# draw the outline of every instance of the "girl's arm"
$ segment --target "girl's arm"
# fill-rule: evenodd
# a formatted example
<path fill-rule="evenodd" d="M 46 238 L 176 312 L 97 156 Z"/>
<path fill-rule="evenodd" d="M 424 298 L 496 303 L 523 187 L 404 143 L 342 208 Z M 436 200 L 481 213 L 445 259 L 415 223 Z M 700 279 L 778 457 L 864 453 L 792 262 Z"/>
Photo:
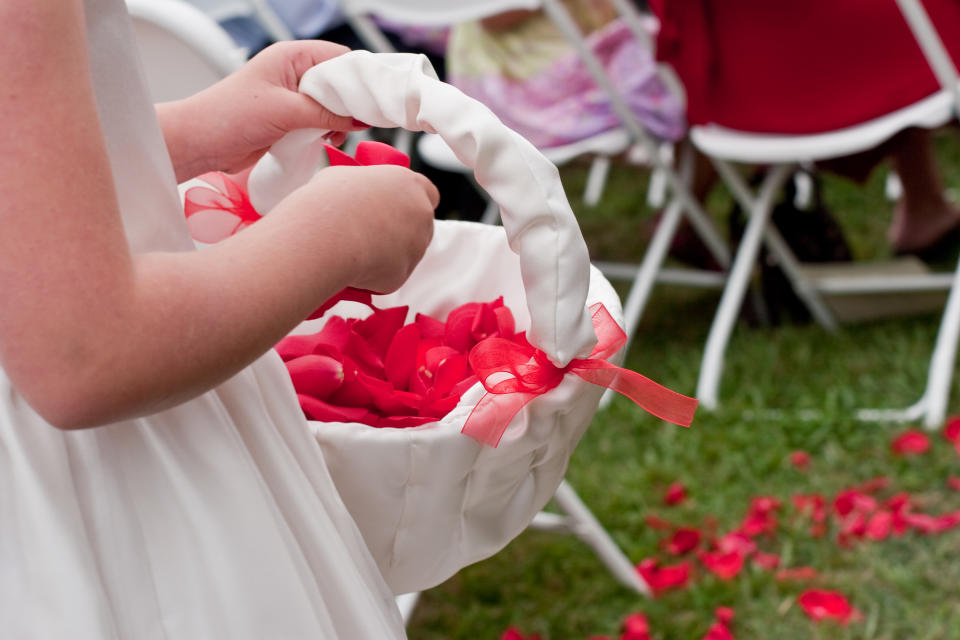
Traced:
<path fill-rule="evenodd" d="M 61 428 L 89 427 L 170 407 L 211 388 L 260 356 L 322 301 L 347 284 L 384 291 L 399 286 L 416 264 L 429 241 L 437 192 L 425 178 L 396 166 L 330 168 L 281 203 L 273 214 L 241 234 L 203 252 L 131 254 L 124 235 L 92 89 L 81 0 L 0 0 L 0 22 L 7 32 L 0 45 L 0 242 L 0 363 L 19 393 L 49 422 Z"/>

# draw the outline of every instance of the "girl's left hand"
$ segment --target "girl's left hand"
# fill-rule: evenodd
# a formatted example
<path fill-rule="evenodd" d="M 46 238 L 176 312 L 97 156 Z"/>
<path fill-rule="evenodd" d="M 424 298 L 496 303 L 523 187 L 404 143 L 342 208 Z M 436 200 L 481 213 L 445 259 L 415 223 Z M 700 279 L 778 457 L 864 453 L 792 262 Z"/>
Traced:
<path fill-rule="evenodd" d="M 299 79 L 310 67 L 349 51 L 346 47 L 325 41 L 303 40 L 278 43 L 263 50 L 238 71 L 207 89 L 187 99 L 157 105 L 157 111 L 178 180 L 182 181 L 211 170 L 237 172 L 249 167 L 288 131 L 301 128 L 319 128 L 332 130 L 331 143 L 341 144 L 347 132 L 367 128 L 365 124 L 349 117 L 334 114 L 298 91 Z"/>

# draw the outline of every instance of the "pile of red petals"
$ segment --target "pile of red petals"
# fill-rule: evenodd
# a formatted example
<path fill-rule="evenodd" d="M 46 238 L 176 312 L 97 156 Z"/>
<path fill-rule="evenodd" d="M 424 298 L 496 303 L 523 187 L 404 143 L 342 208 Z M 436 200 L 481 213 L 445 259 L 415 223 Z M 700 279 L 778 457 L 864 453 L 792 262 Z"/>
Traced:
<path fill-rule="evenodd" d="M 408 307 L 378 308 L 366 301 L 374 312 L 364 319 L 346 319 L 332 315 L 316 334 L 289 336 L 278 343 L 276 349 L 286 363 L 303 410 L 309 419 L 322 421 L 355 422 L 377 427 L 406 427 L 422 425 L 442 418 L 456 406 L 462 394 L 478 381 L 468 363 L 468 353 L 480 341 L 493 337 L 523 341 L 523 336 L 515 333 L 512 313 L 500 298 L 490 303 L 471 302 L 452 310 L 444 321 L 418 313 L 412 323 L 406 323 Z"/>

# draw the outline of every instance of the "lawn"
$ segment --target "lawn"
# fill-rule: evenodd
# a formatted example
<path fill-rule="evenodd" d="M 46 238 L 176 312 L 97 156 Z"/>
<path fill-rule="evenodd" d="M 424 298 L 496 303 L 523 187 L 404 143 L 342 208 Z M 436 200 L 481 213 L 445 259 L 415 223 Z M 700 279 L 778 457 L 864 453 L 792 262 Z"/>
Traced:
<path fill-rule="evenodd" d="M 930 315 L 849 326 L 832 335 L 815 325 L 760 327 L 739 323 L 728 350 L 719 411 L 699 413 L 690 430 L 663 424 L 622 398 L 597 415 L 572 460 L 567 478 L 634 563 L 653 556 L 667 565 L 689 559 L 694 569 L 689 585 L 648 600 L 617 584 L 587 547 L 572 537 L 528 530 L 496 556 L 468 568 L 422 597 L 408 631 L 415 640 L 498 640 L 509 626 L 542 640 L 587 640 L 595 636 L 620 637 L 620 623 L 628 614 L 642 613 L 649 619 L 652 639 L 702 639 L 719 605 L 735 609 L 732 633 L 738 640 L 810 638 L 960 638 L 960 527 L 932 535 L 911 531 L 881 540 L 856 540 L 846 547 L 837 544 L 838 523 L 831 519 L 825 536 L 812 536 L 809 519 L 790 502 L 794 495 L 819 493 L 830 499 L 840 491 L 880 476 L 890 483 L 869 495 L 881 501 L 902 490 L 910 493 L 916 511 L 936 514 L 960 510 L 960 492 L 947 487 L 947 478 L 960 474 L 960 455 L 936 433 L 927 452 L 912 456 L 894 455 L 890 441 L 912 425 L 863 423 L 852 419 L 856 407 L 905 407 L 920 396 L 939 317 Z M 625 365 L 683 393 L 693 394 L 703 345 L 719 293 L 660 287 L 655 291 Z M 754 496 L 772 496 L 780 502 L 776 529 L 755 538 L 760 550 L 780 555 L 781 567 L 813 566 L 818 576 L 811 581 L 779 581 L 773 571 L 747 563 L 737 576 L 724 581 L 709 573 L 695 556 L 671 557 L 660 545 L 669 532 L 649 526 L 648 516 L 723 534 L 738 526 Z M 646 180 L 636 168 L 617 166 L 600 206 L 588 210 L 579 203 L 583 167 L 564 170 L 566 185 L 595 259 L 637 259 L 642 255 L 641 226 L 653 213 L 642 205 Z M 883 236 L 892 205 L 883 198 L 883 168 L 863 188 L 833 177 L 825 179 L 825 199 L 843 224 L 858 259 L 882 259 L 890 255 Z M 862 616 L 846 625 L 812 621 L 797 604 L 797 596 L 807 588 L 833 589 L 846 595 Z M 953 133 L 937 140 L 948 185 L 960 187 L 960 148 Z M 685 484 L 690 498 L 674 507 L 663 504 L 664 491 L 674 481 Z M 720 191 L 709 203 L 720 218 L 729 210 L 729 199 Z M 790 462 L 795 450 L 810 454 L 809 466 L 802 470 Z M 951 410 L 960 412 L 960 395 L 955 385 Z"/>

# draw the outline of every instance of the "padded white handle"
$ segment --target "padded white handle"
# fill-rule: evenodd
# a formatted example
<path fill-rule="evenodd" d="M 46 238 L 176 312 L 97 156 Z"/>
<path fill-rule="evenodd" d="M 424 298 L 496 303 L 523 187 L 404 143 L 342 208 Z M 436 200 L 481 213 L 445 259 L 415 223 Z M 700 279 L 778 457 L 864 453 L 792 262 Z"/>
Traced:
<path fill-rule="evenodd" d="M 556 167 L 523 137 L 506 127 L 486 106 L 439 80 L 425 56 L 415 54 L 376 54 L 366 51 L 354 51 L 314 66 L 303 75 L 299 89 L 336 114 L 349 115 L 376 127 L 396 127 L 439 134 L 464 164 L 474 169 L 476 180 L 501 207 L 502 223 L 512 250 L 518 254 L 531 322 L 528 338 L 559 366 L 590 352 L 596 340 L 586 300 L 590 275 L 588 251 L 566 197 Z M 292 132 L 278 142 L 250 176 L 250 198 L 258 210 L 266 211 L 288 193 L 308 180 L 317 165 L 319 130 Z"/>

